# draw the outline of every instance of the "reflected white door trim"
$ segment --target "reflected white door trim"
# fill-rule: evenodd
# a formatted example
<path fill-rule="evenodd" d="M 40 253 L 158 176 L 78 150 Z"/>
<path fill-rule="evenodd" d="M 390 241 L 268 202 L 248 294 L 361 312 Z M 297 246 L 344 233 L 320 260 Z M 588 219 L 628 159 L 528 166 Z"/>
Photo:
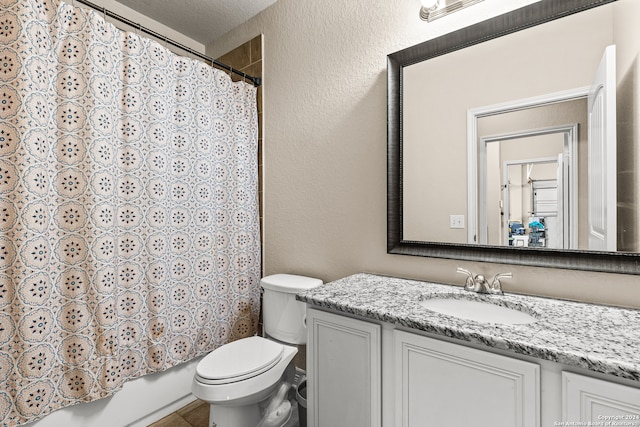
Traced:
<path fill-rule="evenodd" d="M 479 167 L 478 171 L 479 185 L 474 182 L 470 189 L 477 188 L 479 193 L 478 202 L 481 203 L 487 199 L 487 183 L 486 156 L 487 144 L 491 142 L 502 141 L 559 133 L 563 134 L 562 173 L 562 191 L 563 197 L 559 204 L 564 207 L 563 218 L 563 241 L 569 246 L 564 249 L 577 249 L 578 217 L 578 123 L 529 130 L 525 130 L 480 138 L 478 148 L 478 160 Z M 514 160 L 505 164 L 558 163 L 558 157 L 523 159 Z M 478 211 L 478 230 L 487 228 L 487 216 L 486 209 Z M 479 233 L 478 242 L 483 245 L 488 243 L 486 233 Z"/>
<path fill-rule="evenodd" d="M 561 102 L 587 98 L 591 86 L 586 86 L 568 90 L 496 104 L 469 109 L 467 113 L 467 174 L 468 189 L 467 193 L 468 219 L 468 243 L 477 243 L 479 221 L 478 198 L 478 167 L 480 144 L 478 137 L 478 118 L 511 112 Z M 576 235 L 578 233 L 570 233 Z"/>

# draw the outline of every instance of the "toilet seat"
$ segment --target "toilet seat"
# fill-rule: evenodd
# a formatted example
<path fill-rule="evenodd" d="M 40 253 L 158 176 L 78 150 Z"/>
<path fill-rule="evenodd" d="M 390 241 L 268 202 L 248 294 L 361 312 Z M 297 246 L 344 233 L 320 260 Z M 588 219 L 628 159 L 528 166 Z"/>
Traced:
<path fill-rule="evenodd" d="M 196 379 L 204 384 L 215 385 L 227 384 L 245 380 L 259 375 L 274 367 L 283 357 L 284 345 L 256 336 L 252 336 L 222 346 L 207 355 L 196 367 Z"/>

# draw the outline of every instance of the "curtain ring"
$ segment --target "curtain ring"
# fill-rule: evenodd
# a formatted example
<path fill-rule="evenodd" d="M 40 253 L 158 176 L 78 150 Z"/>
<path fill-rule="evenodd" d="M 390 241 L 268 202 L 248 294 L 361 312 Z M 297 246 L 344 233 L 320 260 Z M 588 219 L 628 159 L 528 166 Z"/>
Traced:
<path fill-rule="evenodd" d="M 107 14 L 106 9 L 104 6 L 102 9 L 103 15 L 103 19 L 105 22 L 106 24 L 107 20 Z"/>

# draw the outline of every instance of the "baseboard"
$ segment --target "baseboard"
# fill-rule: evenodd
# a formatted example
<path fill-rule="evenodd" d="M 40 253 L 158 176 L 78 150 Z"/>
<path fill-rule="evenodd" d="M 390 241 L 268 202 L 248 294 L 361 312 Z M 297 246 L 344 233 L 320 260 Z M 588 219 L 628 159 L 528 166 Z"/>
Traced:
<path fill-rule="evenodd" d="M 189 393 L 181 398 L 161 408 L 156 411 L 141 418 L 132 423 L 127 425 L 127 427 L 147 427 L 151 424 L 163 418 L 197 400 L 193 394 Z"/>

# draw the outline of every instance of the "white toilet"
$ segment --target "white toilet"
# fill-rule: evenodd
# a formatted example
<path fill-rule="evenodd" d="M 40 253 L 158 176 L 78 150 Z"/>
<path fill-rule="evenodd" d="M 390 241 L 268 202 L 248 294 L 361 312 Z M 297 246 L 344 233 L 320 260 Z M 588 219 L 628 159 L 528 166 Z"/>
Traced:
<path fill-rule="evenodd" d="M 192 386 L 192 393 L 197 397 L 211 404 L 209 423 L 209 427 L 254 427 L 259 426 L 270 427 L 283 425 L 279 420 L 288 416 L 286 402 L 278 407 L 278 400 L 293 381 L 295 370 L 292 360 L 296 353 L 298 344 L 306 344 L 306 306 L 295 299 L 296 293 L 322 285 L 322 280 L 297 275 L 279 274 L 265 277 L 261 281 L 261 285 L 264 290 L 263 299 L 263 318 L 265 338 L 257 336 L 241 339 L 222 346 L 206 356 L 198 363 Z"/>

